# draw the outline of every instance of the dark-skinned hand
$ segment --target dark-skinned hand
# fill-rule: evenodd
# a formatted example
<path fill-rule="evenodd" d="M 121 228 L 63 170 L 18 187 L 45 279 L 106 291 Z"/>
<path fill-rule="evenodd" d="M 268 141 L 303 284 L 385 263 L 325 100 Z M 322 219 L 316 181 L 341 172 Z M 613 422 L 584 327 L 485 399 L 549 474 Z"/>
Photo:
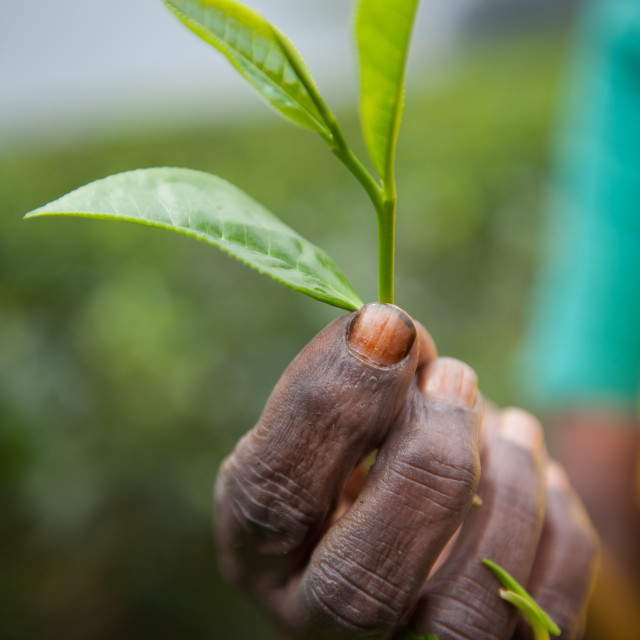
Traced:
<path fill-rule="evenodd" d="M 580 638 L 597 559 L 598 542 L 586 514 L 560 466 L 547 460 L 540 424 L 530 415 L 517 409 L 484 412 L 474 370 L 455 359 L 439 358 L 428 332 L 396 307 L 373 303 L 328 325 L 295 358 L 276 385 L 256 426 L 243 438 L 223 464 L 216 485 L 216 535 L 221 569 L 226 577 L 250 594 L 291 640 L 393 638 L 407 625 L 418 634 L 432 633 L 441 640 L 511 639 L 533 637 L 515 608 L 500 598 L 498 581 L 481 560 L 489 557 L 519 581 L 560 626 L 563 638 Z M 368 473 L 364 472 L 365 462 L 376 449 L 378 454 Z"/>

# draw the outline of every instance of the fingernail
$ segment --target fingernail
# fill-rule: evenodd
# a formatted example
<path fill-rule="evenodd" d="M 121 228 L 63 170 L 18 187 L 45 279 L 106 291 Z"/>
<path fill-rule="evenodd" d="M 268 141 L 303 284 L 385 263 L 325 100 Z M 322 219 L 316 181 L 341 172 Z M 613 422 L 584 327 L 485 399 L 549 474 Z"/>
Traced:
<path fill-rule="evenodd" d="M 468 408 L 473 408 L 477 394 L 478 384 L 477 375 L 473 369 L 461 361 L 451 358 L 438 358 L 421 371 L 419 381 L 419 388 L 424 395 L 434 399 L 462 405 Z"/>
<path fill-rule="evenodd" d="M 535 450 L 540 449 L 543 445 L 544 440 L 541 425 L 535 417 L 526 411 L 519 409 L 507 409 L 502 412 L 499 427 L 501 437 L 529 450 Z"/>
<path fill-rule="evenodd" d="M 371 303 L 362 307 L 350 324 L 347 339 L 350 350 L 364 360 L 378 366 L 390 366 L 399 362 L 406 357 L 414 343 L 416 336 L 416 330 L 409 316 L 395 306 L 378 303 Z"/>

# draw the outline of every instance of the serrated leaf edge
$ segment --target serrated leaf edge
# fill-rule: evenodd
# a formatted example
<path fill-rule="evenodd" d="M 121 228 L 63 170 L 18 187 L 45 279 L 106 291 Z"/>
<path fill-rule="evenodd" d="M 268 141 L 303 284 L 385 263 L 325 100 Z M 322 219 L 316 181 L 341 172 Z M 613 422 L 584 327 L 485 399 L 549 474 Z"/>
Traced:
<path fill-rule="evenodd" d="M 24 215 L 24 219 L 28 219 L 51 216 L 75 217 L 102 220 L 129 222 L 145 226 L 158 228 L 175 232 L 198 240 L 217 248 L 227 255 L 244 264 L 255 271 L 269 277 L 292 290 L 330 305 L 350 311 L 356 311 L 364 304 L 361 300 L 350 283 L 337 267 L 340 276 L 351 291 L 354 297 L 348 297 L 328 283 L 321 284 L 335 294 L 335 299 L 316 291 L 312 293 L 294 285 L 284 282 L 265 270 L 245 260 L 231 252 L 228 248 L 216 242 L 214 237 L 208 235 L 183 226 L 165 224 L 124 215 L 101 214 L 92 212 L 66 211 L 53 211 L 49 208 L 54 206 L 56 202 L 94 184 L 116 176 L 143 171 L 150 169 L 138 169 L 123 172 L 98 179 L 77 188 L 43 206 L 31 211 Z M 301 236 L 269 211 L 269 214 L 279 221 L 291 234 L 302 242 L 312 244 Z M 295 271 L 291 266 L 277 257 L 269 255 L 270 258 L 280 263 L 283 270 Z M 311 280 L 319 282 L 318 277 L 298 267 L 297 271 Z M 245 250 L 258 256 L 265 255 L 245 245 Z M 313 245 L 316 250 L 334 264 L 327 254 L 317 246 Z M 153 169 L 177 169 L 174 167 L 156 167 Z M 197 170 L 187 169 L 181 169 L 189 172 Z M 197 172 L 209 175 L 215 175 L 205 172 Z"/>
<path fill-rule="evenodd" d="M 332 137 L 329 128 L 322 117 L 322 113 L 318 108 L 316 99 L 312 94 L 315 89 L 317 95 L 317 89 L 311 73 L 293 44 L 282 31 L 273 25 L 259 12 L 241 3 L 230 0 L 224 0 L 230 5 L 240 7 L 258 21 L 263 29 L 277 42 L 290 65 L 296 72 L 301 83 L 312 102 L 317 113 L 310 113 L 303 105 L 299 104 L 295 96 L 291 95 L 283 86 L 276 83 L 257 65 L 249 58 L 218 37 L 175 5 L 169 0 L 162 0 L 169 10 L 190 29 L 203 40 L 218 49 L 270 107 L 285 117 L 288 116 L 280 110 L 265 97 L 261 93 L 245 75 L 238 60 L 242 58 L 255 68 L 266 84 L 277 87 L 281 92 L 312 125 L 307 127 L 319 133 L 324 137 Z M 291 59 L 292 52 L 296 55 L 298 64 L 294 65 Z M 301 124 L 289 117 L 290 121 Z M 301 69 L 305 78 L 301 77 Z"/>

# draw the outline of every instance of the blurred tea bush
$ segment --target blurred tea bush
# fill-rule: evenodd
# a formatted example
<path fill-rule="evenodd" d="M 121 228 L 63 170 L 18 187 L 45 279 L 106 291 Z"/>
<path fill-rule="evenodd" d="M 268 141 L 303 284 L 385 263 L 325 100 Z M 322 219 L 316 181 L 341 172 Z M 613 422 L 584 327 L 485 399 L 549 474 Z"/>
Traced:
<path fill-rule="evenodd" d="M 5 153 L 0 158 L 0 636 L 13 639 L 271 638 L 270 624 L 218 577 L 210 535 L 211 489 L 219 461 L 255 421 L 270 390 L 291 357 L 338 312 L 294 294 L 205 245 L 160 230 L 83 220 L 21 220 L 23 213 L 95 178 L 138 167 L 173 165 L 213 171 L 241 187 L 331 254 L 367 301 L 376 296 L 375 227 L 373 213 L 358 185 L 314 137 L 273 117 L 254 123 L 106 140 L 64 149 Z M 422 91 L 416 78 L 410 82 L 398 156 L 399 214 L 397 260 L 397 302 L 430 328 L 442 353 L 466 359 L 477 369 L 486 396 L 513 403 L 508 375 L 536 251 L 536 232 L 544 180 L 546 147 L 562 43 L 559 36 L 544 34 L 475 47 Z M 359 136 L 354 115 L 341 114 L 350 140 Z"/>

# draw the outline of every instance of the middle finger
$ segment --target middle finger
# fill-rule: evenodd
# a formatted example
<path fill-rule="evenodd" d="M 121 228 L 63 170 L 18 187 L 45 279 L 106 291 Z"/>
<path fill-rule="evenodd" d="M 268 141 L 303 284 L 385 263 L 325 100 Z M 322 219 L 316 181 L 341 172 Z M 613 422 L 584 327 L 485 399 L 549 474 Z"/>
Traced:
<path fill-rule="evenodd" d="M 535 556 L 543 523 L 545 488 L 543 471 L 545 457 L 541 427 L 535 418 L 520 410 L 506 410 L 502 414 L 495 429 L 488 429 L 486 435 L 489 441 L 483 452 L 483 468 L 478 494 L 482 502 L 466 519 L 448 558 L 427 582 L 424 595 L 419 604 L 410 626 L 420 632 L 434 634 L 441 640 L 459 640 L 463 638 L 503 639 L 511 637 L 517 620 L 517 610 L 499 597 L 500 583 L 482 562 L 485 557 L 502 566 L 521 584 L 527 584 Z"/>

